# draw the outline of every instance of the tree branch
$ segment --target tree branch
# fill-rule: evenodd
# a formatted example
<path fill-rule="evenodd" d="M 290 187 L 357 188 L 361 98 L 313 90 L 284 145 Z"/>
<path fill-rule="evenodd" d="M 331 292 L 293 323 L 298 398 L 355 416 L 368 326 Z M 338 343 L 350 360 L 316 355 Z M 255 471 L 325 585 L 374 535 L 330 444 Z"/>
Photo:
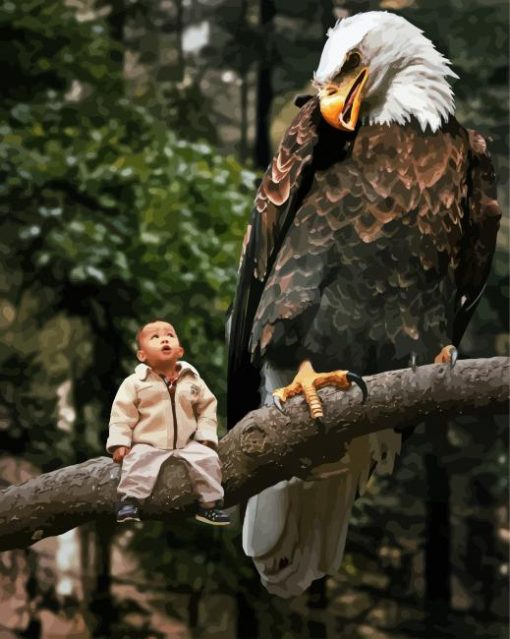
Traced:
<path fill-rule="evenodd" d="M 304 477 L 315 466 L 339 459 L 350 441 L 355 437 L 388 428 L 404 428 L 432 415 L 445 418 L 460 414 L 490 415 L 507 413 L 509 395 L 508 378 L 510 358 L 496 358 L 459 361 L 452 371 L 447 365 L 432 365 L 387 372 L 365 378 L 369 393 L 367 404 L 361 404 L 361 394 L 358 388 L 343 392 L 333 388 L 324 388 L 319 393 L 324 405 L 325 415 L 320 426 L 312 422 L 301 396 L 287 401 L 285 416 L 272 407 L 263 407 L 247 415 L 220 441 L 219 452 L 222 461 L 226 506 L 235 504 L 279 481 L 293 476 Z M 12 486 L 0 492 L 0 550 L 25 547 L 44 537 L 59 534 L 89 520 L 109 519 L 113 517 L 120 468 L 108 458 L 102 457 L 44 474 L 18 486 Z M 163 467 L 153 494 L 144 505 L 144 518 L 166 520 L 192 512 L 193 495 L 183 461 L 169 460 Z"/>

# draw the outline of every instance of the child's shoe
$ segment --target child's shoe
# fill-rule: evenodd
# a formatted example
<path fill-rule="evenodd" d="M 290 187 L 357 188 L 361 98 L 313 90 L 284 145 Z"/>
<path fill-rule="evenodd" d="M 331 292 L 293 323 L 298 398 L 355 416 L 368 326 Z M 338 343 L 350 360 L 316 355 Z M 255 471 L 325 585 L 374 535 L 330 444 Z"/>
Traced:
<path fill-rule="evenodd" d="M 217 505 L 211 508 L 206 508 L 200 505 L 199 504 L 197 512 L 195 515 L 195 519 L 200 522 L 216 526 L 225 526 L 231 523 L 229 515 L 218 507 Z"/>
<path fill-rule="evenodd" d="M 137 522 L 141 521 L 139 513 L 138 505 L 130 501 L 122 501 L 118 507 L 116 513 L 116 520 L 118 523 L 133 522 Z"/>

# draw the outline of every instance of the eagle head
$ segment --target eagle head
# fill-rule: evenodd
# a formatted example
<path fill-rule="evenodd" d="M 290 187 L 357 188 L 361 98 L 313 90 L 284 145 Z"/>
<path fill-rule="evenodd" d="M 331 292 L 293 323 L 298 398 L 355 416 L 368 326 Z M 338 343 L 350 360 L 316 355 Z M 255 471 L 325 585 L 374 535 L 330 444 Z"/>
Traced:
<path fill-rule="evenodd" d="M 334 28 L 329 29 L 318 67 L 314 75 L 314 83 L 318 90 L 322 115 L 329 124 L 341 130 L 353 131 L 359 119 L 366 124 L 389 124 L 394 122 L 403 125 L 415 117 L 424 131 L 428 125 L 435 132 L 454 111 L 454 96 L 446 77 L 458 78 L 450 68 L 450 61 L 437 51 L 433 43 L 423 35 L 422 31 L 400 16 L 382 11 L 375 11 L 360 14 L 338 21 Z"/>

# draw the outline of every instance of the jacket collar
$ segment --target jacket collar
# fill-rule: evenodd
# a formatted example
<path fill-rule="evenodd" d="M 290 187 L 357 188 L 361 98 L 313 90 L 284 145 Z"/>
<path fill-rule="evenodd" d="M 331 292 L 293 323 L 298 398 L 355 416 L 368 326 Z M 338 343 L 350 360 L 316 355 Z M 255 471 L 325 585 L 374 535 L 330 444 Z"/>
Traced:
<path fill-rule="evenodd" d="M 151 367 L 143 363 L 139 363 L 135 368 L 135 374 L 141 381 L 145 381 L 152 370 Z M 189 373 L 199 378 L 199 372 L 190 364 L 184 361 L 180 360 L 177 364 L 181 367 L 180 372 L 180 376 L 184 373 Z"/>

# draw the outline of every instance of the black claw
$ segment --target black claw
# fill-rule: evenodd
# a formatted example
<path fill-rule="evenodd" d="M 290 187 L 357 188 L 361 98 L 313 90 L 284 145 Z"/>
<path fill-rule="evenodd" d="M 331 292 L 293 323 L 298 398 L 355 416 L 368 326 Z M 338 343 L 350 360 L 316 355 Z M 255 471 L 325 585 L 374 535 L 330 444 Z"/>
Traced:
<path fill-rule="evenodd" d="M 454 348 L 451 353 L 451 355 L 450 368 L 453 369 L 458 359 L 458 350 L 455 348 Z"/>
<path fill-rule="evenodd" d="M 325 429 L 324 428 L 324 422 L 322 421 L 322 417 L 318 417 L 314 418 L 314 423 L 318 429 L 319 430 Z"/>
<path fill-rule="evenodd" d="M 368 395 L 368 390 L 365 382 L 362 377 L 356 374 L 349 371 L 346 376 L 349 381 L 356 384 L 361 389 L 362 393 L 362 403 L 366 402 Z"/>
<path fill-rule="evenodd" d="M 279 411 L 281 413 L 284 415 L 286 414 L 282 403 L 279 397 L 275 395 L 273 395 L 273 403 L 275 406 Z"/>

